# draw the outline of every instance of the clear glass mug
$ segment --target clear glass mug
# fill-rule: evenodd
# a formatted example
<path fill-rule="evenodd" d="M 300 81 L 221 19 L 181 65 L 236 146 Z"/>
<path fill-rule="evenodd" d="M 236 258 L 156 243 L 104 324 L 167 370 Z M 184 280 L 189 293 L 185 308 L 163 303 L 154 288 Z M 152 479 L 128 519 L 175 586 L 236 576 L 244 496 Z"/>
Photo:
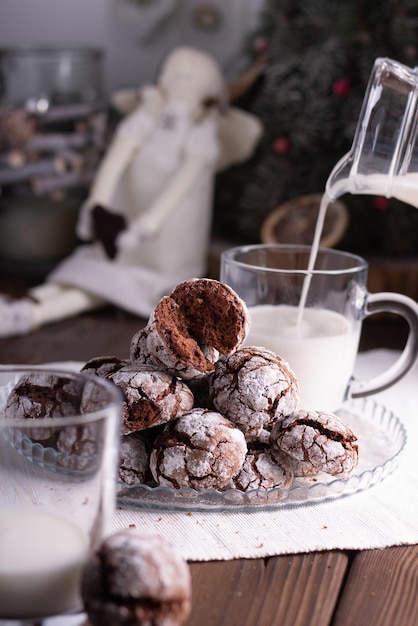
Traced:
<path fill-rule="evenodd" d="M 116 488 L 122 396 L 118 388 L 101 377 L 55 370 L 13 368 L 0 368 L 0 626 L 41 624 L 44 617 L 76 613 L 83 610 L 80 589 L 83 565 L 90 551 L 97 549 L 103 538 L 110 533 L 116 501 Z"/>
<path fill-rule="evenodd" d="M 258 244 L 232 248 L 222 253 L 220 279 L 234 289 L 247 304 L 250 315 L 250 330 L 245 344 L 263 346 L 269 348 L 287 360 L 299 380 L 302 409 L 337 411 L 346 399 L 370 395 L 393 385 L 408 372 L 418 359 L 418 304 L 406 295 L 384 292 L 371 294 L 367 290 L 367 262 L 362 257 L 333 249 L 320 249 L 313 272 L 307 270 L 311 246 L 268 244 Z M 383 312 L 394 313 L 406 319 L 409 325 L 409 335 L 401 355 L 389 369 L 368 380 L 353 379 L 353 374 L 363 319 L 371 315 Z M 300 304 L 306 285 L 309 280 L 306 302 L 301 315 Z"/>
<path fill-rule="evenodd" d="M 418 68 L 412 69 L 389 58 L 377 58 L 372 69 L 362 106 L 351 150 L 334 167 L 327 181 L 326 190 L 329 199 L 336 199 L 346 193 L 357 194 L 383 195 L 396 198 L 418 208 L 418 147 L 417 143 L 418 123 Z"/>

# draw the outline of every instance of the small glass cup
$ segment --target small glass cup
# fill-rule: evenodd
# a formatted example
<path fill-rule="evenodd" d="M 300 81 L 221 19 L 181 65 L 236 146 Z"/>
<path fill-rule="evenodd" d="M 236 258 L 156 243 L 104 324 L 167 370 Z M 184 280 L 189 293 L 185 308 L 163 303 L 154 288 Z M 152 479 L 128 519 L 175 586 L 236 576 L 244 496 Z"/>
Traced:
<path fill-rule="evenodd" d="M 45 369 L 1 368 L 0 373 L 0 625 L 39 624 L 45 617 L 74 614 L 81 611 L 80 581 L 83 565 L 90 551 L 96 549 L 103 538 L 110 533 L 116 498 L 116 484 L 121 406 L 122 400 L 120 391 L 105 379 L 87 374 Z"/>
<path fill-rule="evenodd" d="M 406 295 L 380 292 L 371 295 L 367 290 L 367 261 L 360 256 L 333 249 L 319 249 L 314 271 L 307 270 L 312 247 L 295 245 L 257 244 L 228 249 L 221 256 L 221 280 L 232 287 L 248 305 L 251 327 L 245 344 L 267 347 L 289 362 L 299 381 L 301 396 L 301 409 L 337 411 L 347 399 L 370 395 L 391 386 L 409 371 L 418 358 L 418 304 Z M 404 317 L 410 325 L 408 339 L 400 357 L 389 369 L 368 380 L 353 379 L 353 374 L 363 319 L 374 313 L 390 312 Z"/>

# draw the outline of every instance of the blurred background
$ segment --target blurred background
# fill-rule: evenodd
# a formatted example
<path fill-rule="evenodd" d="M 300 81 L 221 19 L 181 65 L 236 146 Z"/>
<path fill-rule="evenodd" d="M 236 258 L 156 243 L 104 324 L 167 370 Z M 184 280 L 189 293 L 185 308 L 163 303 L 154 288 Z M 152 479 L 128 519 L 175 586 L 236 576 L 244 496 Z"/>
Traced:
<path fill-rule="evenodd" d="M 40 46 L 69 47 L 93 47 L 102 49 L 105 54 L 103 63 L 104 79 L 107 93 L 122 87 L 140 85 L 153 79 L 164 54 L 179 44 L 196 46 L 210 53 L 219 61 L 226 72 L 232 75 L 236 70 L 242 50 L 243 35 L 254 25 L 262 0 L 210 0 L 206 2 L 201 0 L 2 0 L 0 4 L 0 47 Z"/>
<path fill-rule="evenodd" d="M 106 149 L 115 126 L 122 116 L 111 107 L 111 94 L 123 88 L 137 89 L 154 82 L 160 65 L 166 54 L 179 45 L 189 45 L 208 52 L 216 59 L 227 77 L 239 74 L 243 66 L 243 42 L 248 32 L 255 26 L 261 0 L 209 0 L 87 0 L 1 0 L 0 9 L 0 268 L 17 273 L 44 275 L 77 244 L 74 230 L 78 209 L 86 195 L 98 164 Z"/>
<path fill-rule="evenodd" d="M 110 103 L 111 94 L 122 88 L 137 88 L 153 81 L 164 55 L 178 45 L 191 45 L 210 53 L 220 63 L 229 84 L 231 103 L 258 116 L 264 126 L 264 136 L 251 160 L 220 173 L 216 180 L 213 214 L 213 242 L 256 242 L 268 237 L 281 241 L 311 241 L 320 196 L 333 165 L 350 148 L 364 92 L 375 57 L 386 56 L 412 67 L 418 64 L 418 0 L 87 0 L 0 0 L 0 46 L 3 50 L 0 99 L 3 112 L 24 106 L 43 108 L 42 100 L 31 98 L 35 73 L 32 66 L 22 68 L 21 52 L 30 47 L 29 58 L 36 61 L 35 49 L 84 51 L 84 58 L 66 55 L 67 74 L 72 67 L 79 89 L 60 86 L 52 76 L 61 61 L 50 57 L 46 73 L 49 93 L 55 92 L 56 103 L 88 105 L 87 109 L 71 110 L 75 117 L 60 121 L 59 131 L 69 133 L 66 149 L 49 165 L 37 156 L 33 166 L 34 145 L 24 172 L 14 149 L 21 148 L 32 129 L 23 128 L 16 114 L 0 126 L 0 265 L 18 271 L 44 273 L 76 244 L 73 228 L 77 208 L 86 192 L 118 118 Z M 417 295 L 418 210 L 398 201 L 381 197 L 342 197 L 342 207 L 328 215 L 331 244 L 378 260 L 378 286 Z M 88 153 L 76 145 L 81 131 L 95 148 Z M 55 126 L 41 129 L 46 135 L 57 130 Z M 7 136 L 11 127 L 20 137 Z"/>

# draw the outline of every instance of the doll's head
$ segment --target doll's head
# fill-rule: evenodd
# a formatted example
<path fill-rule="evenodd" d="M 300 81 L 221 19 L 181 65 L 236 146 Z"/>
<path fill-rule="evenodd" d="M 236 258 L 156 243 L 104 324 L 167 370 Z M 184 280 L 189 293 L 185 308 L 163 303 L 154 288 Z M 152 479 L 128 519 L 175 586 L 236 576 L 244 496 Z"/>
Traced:
<path fill-rule="evenodd" d="M 182 101 L 194 107 L 199 107 L 211 104 L 222 106 L 226 100 L 226 89 L 223 76 L 216 62 L 208 55 L 200 51 L 190 48 L 182 47 L 176 49 L 167 56 L 159 75 L 159 86 L 168 100 Z"/>

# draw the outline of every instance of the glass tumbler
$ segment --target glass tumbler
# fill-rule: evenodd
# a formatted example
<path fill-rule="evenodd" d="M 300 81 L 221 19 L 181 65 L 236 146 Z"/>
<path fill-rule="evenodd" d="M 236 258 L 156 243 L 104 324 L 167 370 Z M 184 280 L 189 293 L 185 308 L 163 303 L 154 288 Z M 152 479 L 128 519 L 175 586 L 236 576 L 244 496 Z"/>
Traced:
<path fill-rule="evenodd" d="M 54 370 L 16 368 L 10 371 L 3 368 L 0 372 L 0 625 L 39 624 L 46 617 L 77 613 L 83 609 L 79 589 L 83 565 L 88 555 L 110 531 L 115 506 L 121 396 L 116 386 L 97 376 Z"/>

